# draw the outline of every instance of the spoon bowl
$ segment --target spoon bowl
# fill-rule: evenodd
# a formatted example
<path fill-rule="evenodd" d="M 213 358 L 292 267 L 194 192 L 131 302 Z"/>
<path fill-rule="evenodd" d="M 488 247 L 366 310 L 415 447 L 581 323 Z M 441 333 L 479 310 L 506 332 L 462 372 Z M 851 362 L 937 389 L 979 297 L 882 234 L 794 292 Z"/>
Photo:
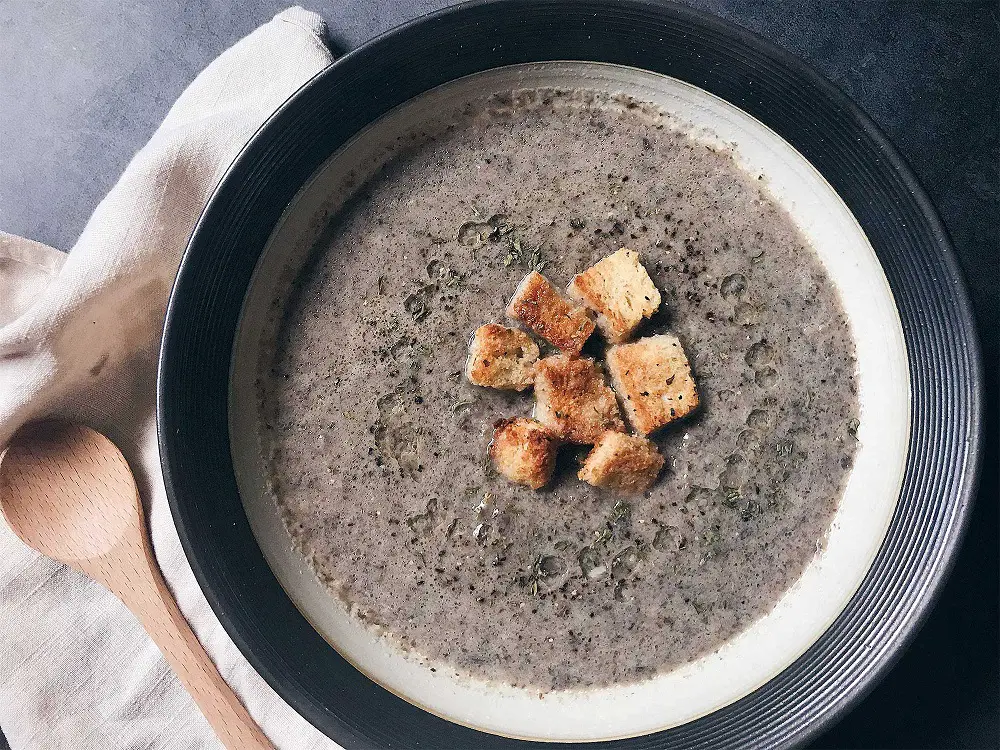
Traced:
<path fill-rule="evenodd" d="M 0 460 L 0 508 L 10 527 L 26 544 L 49 557 L 89 574 L 87 561 L 107 555 L 120 545 L 128 533 L 138 527 L 141 521 L 141 508 L 133 475 L 122 454 L 110 440 L 95 430 L 76 424 L 48 421 L 28 424 L 16 434 Z"/>
<path fill-rule="evenodd" d="M 0 458 L 0 509 L 12 530 L 30 547 L 85 574 L 106 586 L 133 612 L 177 674 L 224 745 L 235 750 L 262 750 L 273 747 L 227 684 L 191 630 L 159 571 L 146 530 L 144 514 L 132 472 L 120 451 L 109 439 L 91 428 L 63 422 L 51 421 L 30 424 L 17 432 Z"/>

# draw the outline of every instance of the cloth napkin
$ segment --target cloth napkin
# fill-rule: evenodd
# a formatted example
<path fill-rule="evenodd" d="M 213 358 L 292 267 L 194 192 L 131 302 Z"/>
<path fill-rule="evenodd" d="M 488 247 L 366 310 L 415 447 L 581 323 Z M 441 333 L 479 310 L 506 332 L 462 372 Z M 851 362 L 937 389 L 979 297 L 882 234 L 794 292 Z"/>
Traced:
<path fill-rule="evenodd" d="M 26 421 L 53 414 L 86 423 L 104 432 L 121 448 L 135 472 L 149 519 L 156 557 L 180 607 L 222 674 L 277 747 L 298 750 L 336 747 L 281 700 L 243 658 L 213 614 L 188 566 L 169 512 L 159 464 L 154 415 L 155 368 L 167 298 L 184 247 L 205 202 L 237 153 L 263 122 L 291 93 L 332 62 L 323 21 L 316 15 L 294 7 L 276 17 L 214 60 L 181 95 L 159 128 L 97 208 L 69 255 L 32 241 L 0 233 L 0 447 Z M 80 750 L 215 748 L 220 746 L 201 714 L 136 620 L 110 593 L 88 579 L 27 549 L 0 521 L 0 724 L 13 749 Z"/>

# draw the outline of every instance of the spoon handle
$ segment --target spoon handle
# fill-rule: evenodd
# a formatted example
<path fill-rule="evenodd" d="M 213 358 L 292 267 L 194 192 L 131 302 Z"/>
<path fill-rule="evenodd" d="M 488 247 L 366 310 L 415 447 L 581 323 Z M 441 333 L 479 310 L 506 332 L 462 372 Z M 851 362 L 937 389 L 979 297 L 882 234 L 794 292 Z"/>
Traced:
<path fill-rule="evenodd" d="M 104 568 L 104 582 L 134 614 L 172 667 L 224 746 L 230 750 L 275 750 L 273 746 L 230 688 L 191 629 L 166 584 L 147 542 L 136 543 L 125 543 L 104 559 L 115 567 L 111 570 Z"/>

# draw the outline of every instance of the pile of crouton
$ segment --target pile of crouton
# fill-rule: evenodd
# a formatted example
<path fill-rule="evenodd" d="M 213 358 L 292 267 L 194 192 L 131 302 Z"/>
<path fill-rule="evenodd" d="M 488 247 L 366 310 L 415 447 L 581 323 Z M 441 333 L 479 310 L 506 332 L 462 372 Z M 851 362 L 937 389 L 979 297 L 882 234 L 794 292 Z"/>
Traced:
<path fill-rule="evenodd" d="M 539 490 L 551 480 L 559 447 L 567 443 L 593 446 L 577 476 L 591 485 L 629 493 L 642 493 L 657 479 L 665 461 L 648 435 L 693 411 L 700 403 L 689 363 L 678 339 L 670 334 L 646 336 L 630 342 L 638 326 L 658 310 L 662 297 L 634 250 L 623 248 L 574 277 L 565 297 L 537 270 L 528 274 L 517 288 L 505 314 L 559 349 L 562 353 L 540 359 L 540 348 L 526 331 L 493 323 L 481 326 L 473 335 L 466 371 L 469 381 L 480 386 L 520 391 L 534 387 L 535 402 L 534 417 L 498 420 L 488 452 L 498 472 L 511 481 Z M 611 386 L 597 361 L 579 355 L 596 328 L 609 345 L 605 358 Z M 635 434 L 628 435 L 618 402 Z"/>

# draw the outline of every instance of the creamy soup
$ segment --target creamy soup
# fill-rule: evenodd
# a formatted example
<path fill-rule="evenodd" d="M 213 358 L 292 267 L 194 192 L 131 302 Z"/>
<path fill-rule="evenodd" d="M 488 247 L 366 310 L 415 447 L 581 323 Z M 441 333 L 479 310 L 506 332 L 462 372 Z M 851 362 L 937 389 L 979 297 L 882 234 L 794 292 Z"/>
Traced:
<path fill-rule="evenodd" d="M 384 637 L 433 666 L 542 691 L 640 681 L 711 651 L 769 611 L 820 548 L 853 462 L 857 416 L 854 345 L 837 296 L 820 262 L 788 215 L 769 195 L 763 177 L 740 171 L 730 153 L 694 139 L 649 105 L 583 91 L 527 90 L 472 105 L 428 130 L 402 135 L 384 166 L 333 219 L 286 293 L 273 303 L 273 326 L 258 377 L 261 433 L 270 487 L 292 539 L 333 595 Z M 698 412 L 652 436 L 666 459 L 665 471 L 646 494 L 635 498 L 588 486 L 575 478 L 585 447 L 563 447 L 551 486 L 539 492 L 511 484 L 493 472 L 486 453 L 496 419 L 532 413 L 532 395 L 474 387 L 462 375 L 471 333 L 484 322 L 498 321 L 519 280 L 534 267 L 563 288 L 575 274 L 624 245 L 637 251 L 664 299 L 661 309 L 638 333 L 676 333 L 691 361 L 702 402 Z M 595 333 L 583 353 L 600 358 L 604 344 Z"/>

